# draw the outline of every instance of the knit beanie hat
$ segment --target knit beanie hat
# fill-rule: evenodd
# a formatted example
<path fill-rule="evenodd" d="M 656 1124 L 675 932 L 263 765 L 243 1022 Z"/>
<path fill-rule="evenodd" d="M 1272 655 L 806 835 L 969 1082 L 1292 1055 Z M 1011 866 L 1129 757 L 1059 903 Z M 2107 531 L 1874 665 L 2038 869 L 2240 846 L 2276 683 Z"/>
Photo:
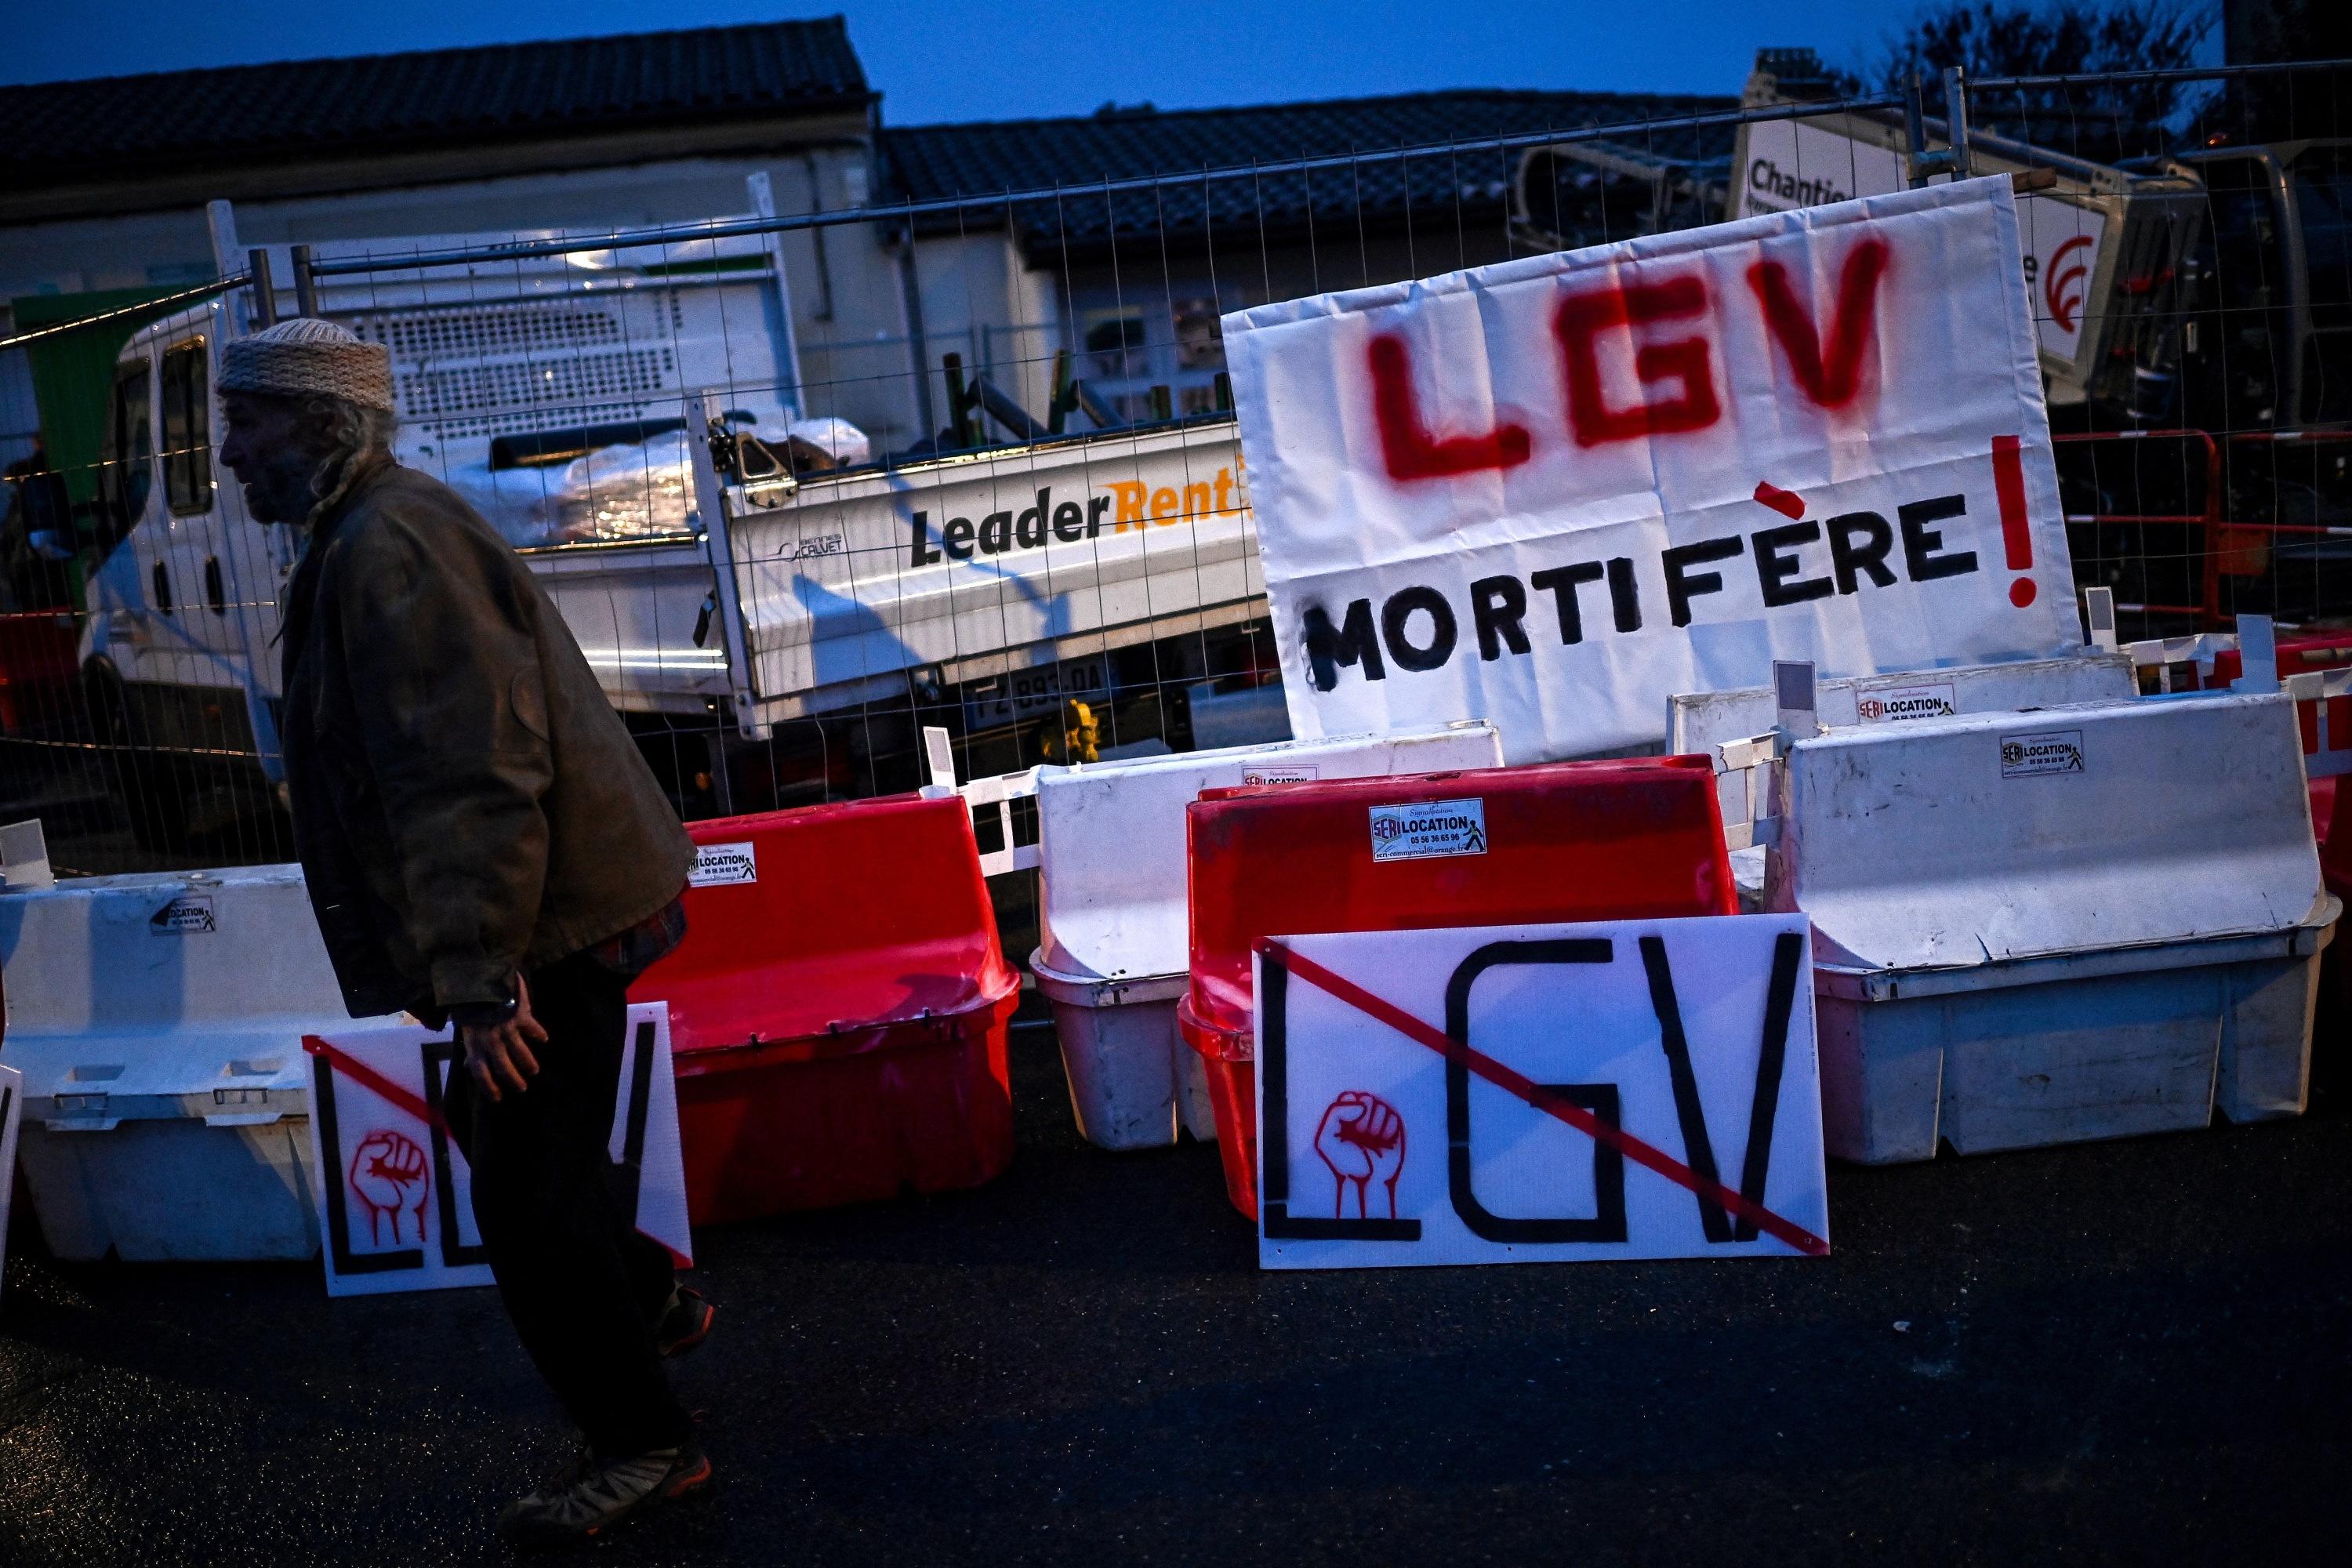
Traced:
<path fill-rule="evenodd" d="M 389 351 L 384 345 L 364 342 L 342 326 L 315 318 L 293 317 L 226 345 L 217 389 L 291 397 L 317 395 L 335 396 L 360 406 L 391 412 L 395 409 Z"/>

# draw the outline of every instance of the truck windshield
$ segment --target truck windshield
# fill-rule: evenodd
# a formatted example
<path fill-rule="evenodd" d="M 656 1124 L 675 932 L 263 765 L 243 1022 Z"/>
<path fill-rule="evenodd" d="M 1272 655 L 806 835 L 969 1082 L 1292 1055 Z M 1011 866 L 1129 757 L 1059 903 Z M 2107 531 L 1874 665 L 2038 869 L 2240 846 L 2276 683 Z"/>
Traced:
<path fill-rule="evenodd" d="M 101 558 L 110 552 L 141 520 L 154 475 L 151 385 L 153 362 L 142 356 L 118 363 L 105 426 L 101 434 L 96 528 L 98 551 Z"/>

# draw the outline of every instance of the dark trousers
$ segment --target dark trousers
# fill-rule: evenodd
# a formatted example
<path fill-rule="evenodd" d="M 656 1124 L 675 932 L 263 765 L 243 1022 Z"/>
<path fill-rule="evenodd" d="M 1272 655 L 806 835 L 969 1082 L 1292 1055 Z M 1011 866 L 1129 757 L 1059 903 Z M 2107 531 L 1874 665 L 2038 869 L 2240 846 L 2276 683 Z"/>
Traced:
<path fill-rule="evenodd" d="M 583 952 L 528 974 L 530 1005 L 550 1037 L 534 1051 L 540 1069 L 524 1094 L 507 1089 L 496 1103 L 484 1097 L 461 1066 L 453 1073 L 446 1114 L 470 1168 L 474 1215 L 509 1314 L 537 1368 L 600 1456 L 620 1457 L 677 1445 L 691 1436 L 691 1419 L 669 1392 L 653 1331 L 674 1285 L 668 1251 L 635 1232 L 629 1184 L 607 1154 L 626 1031 L 626 982 Z"/>

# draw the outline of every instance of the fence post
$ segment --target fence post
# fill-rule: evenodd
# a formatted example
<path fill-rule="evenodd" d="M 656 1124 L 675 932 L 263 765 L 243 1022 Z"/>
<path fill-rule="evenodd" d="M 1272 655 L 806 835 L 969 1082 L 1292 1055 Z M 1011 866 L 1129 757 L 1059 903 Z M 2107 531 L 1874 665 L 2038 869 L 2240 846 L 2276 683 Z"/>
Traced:
<path fill-rule="evenodd" d="M 972 417 L 974 396 L 968 391 L 964 378 L 961 355 L 949 353 L 942 357 L 943 373 L 948 394 L 950 429 L 958 449 L 969 449 L 979 445 L 976 423 Z"/>
<path fill-rule="evenodd" d="M 1916 189 L 1926 185 L 1932 171 L 1925 153 L 1925 128 L 1921 78 L 1915 69 L 1906 78 L 1904 90 L 1906 123 L 1906 167 L 1907 186 Z"/>
<path fill-rule="evenodd" d="M 256 330 L 265 329 L 276 323 L 278 316 L 273 279 L 268 252 L 262 247 L 248 249 L 248 267 L 253 298 Z"/>
<path fill-rule="evenodd" d="M 2217 629 L 2226 625 L 2221 607 L 2222 550 L 2229 532 L 2223 516 L 2223 492 L 2227 485 L 2220 447 L 2210 432 L 2197 431 L 2205 461 L 2205 486 L 2200 533 L 2202 548 L 2200 629 Z"/>
<path fill-rule="evenodd" d="M 1943 72 L 1948 136 L 1950 150 L 1951 172 L 1955 179 L 1966 179 L 1971 177 L 1967 88 L 1963 67 L 1951 66 Z"/>
<path fill-rule="evenodd" d="M 291 256 L 297 313 L 302 317 L 315 318 L 319 316 L 315 281 L 312 272 L 312 250 L 310 246 L 304 244 L 291 247 Z"/>
<path fill-rule="evenodd" d="M 1960 180 L 1970 176 L 1966 79 L 1962 68 L 1951 66 L 1943 72 L 1948 146 L 1927 152 L 1922 79 L 1915 70 L 1905 86 L 1907 183 L 1911 188 L 1923 188 L 1935 175 L 1947 174 Z"/>
<path fill-rule="evenodd" d="M 1071 353 L 1067 349 L 1057 349 L 1055 356 L 1047 426 L 1048 433 L 1056 436 L 1064 434 L 1068 415 L 1078 408 L 1078 401 Z"/>
<path fill-rule="evenodd" d="M 705 552 L 714 574 L 714 597 L 737 731 L 745 740 L 763 740 L 768 737 L 757 716 L 757 688 L 749 646 L 722 480 L 709 437 L 724 428 L 722 400 L 718 393 L 705 392 L 688 403 L 689 420 L 688 448 L 692 468 L 697 511 L 701 522 Z"/>

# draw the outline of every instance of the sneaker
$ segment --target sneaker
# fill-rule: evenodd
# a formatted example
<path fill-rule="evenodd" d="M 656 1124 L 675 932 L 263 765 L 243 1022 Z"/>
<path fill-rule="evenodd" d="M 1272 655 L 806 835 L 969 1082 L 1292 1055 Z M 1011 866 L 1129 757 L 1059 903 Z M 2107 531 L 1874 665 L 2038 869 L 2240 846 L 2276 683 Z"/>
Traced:
<path fill-rule="evenodd" d="M 679 1356 L 698 1347 L 707 1337 L 717 1310 L 698 1291 L 681 1287 L 674 1291 L 670 1301 L 654 1330 L 658 1354 L 666 1358 Z"/>
<path fill-rule="evenodd" d="M 688 1498 L 708 1488 L 713 1468 L 698 1447 L 689 1444 L 607 1462 L 586 1457 L 503 1510 L 497 1521 L 497 1534 L 509 1545 L 523 1550 L 548 1549 L 575 1543 L 593 1537 L 650 1508 Z"/>
<path fill-rule="evenodd" d="M 529 1492 L 515 1506 L 543 1500 L 562 1492 L 574 1485 L 597 1465 L 593 1450 L 583 1440 L 578 1444 L 568 1459 Z"/>

